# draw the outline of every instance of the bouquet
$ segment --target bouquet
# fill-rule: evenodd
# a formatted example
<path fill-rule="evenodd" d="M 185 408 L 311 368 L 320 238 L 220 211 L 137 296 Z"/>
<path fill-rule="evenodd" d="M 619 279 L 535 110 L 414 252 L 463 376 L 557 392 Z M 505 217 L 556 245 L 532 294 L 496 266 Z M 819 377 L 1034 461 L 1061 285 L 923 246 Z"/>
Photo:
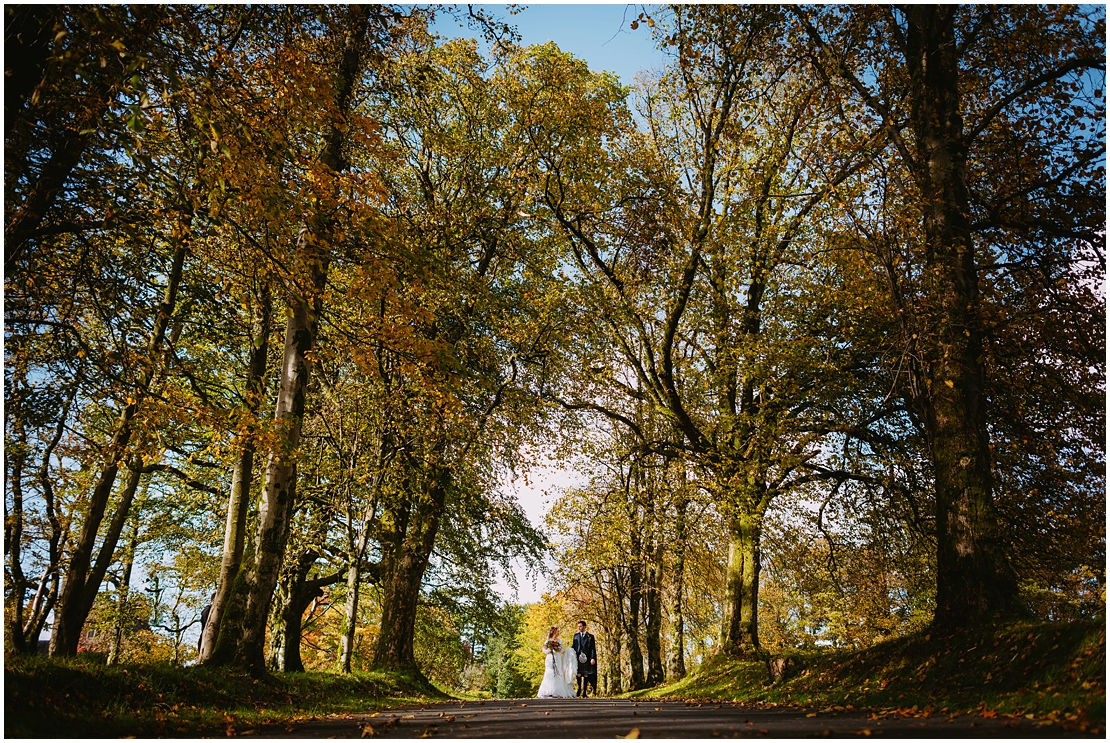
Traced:
<path fill-rule="evenodd" d="M 550 639 L 545 642 L 543 648 L 547 650 L 554 652 L 562 652 L 562 646 L 559 640 L 555 639 Z"/>

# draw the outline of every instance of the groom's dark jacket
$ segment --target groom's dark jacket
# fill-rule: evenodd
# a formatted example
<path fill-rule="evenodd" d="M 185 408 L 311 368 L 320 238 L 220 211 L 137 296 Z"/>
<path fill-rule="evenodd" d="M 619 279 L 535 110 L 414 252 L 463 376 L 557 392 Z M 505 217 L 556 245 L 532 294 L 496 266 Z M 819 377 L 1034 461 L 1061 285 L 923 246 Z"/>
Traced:
<path fill-rule="evenodd" d="M 591 634 L 587 632 L 575 634 L 572 647 L 576 657 L 582 654 L 586 655 L 586 663 L 579 661 L 578 668 L 578 675 L 595 675 L 597 671 L 596 659 L 597 660 L 595 637 Z"/>

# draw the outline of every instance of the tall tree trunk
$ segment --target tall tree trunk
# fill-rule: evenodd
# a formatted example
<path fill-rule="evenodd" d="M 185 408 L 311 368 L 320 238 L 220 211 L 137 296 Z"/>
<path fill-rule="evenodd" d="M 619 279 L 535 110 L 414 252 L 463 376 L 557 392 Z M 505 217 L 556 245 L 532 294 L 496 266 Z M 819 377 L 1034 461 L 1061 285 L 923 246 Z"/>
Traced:
<path fill-rule="evenodd" d="M 606 628 L 606 635 L 612 644 L 607 658 L 609 670 L 609 694 L 620 694 L 623 688 L 623 636 L 625 624 L 625 593 L 620 569 L 610 569 L 610 590 L 600 589 L 603 605 L 610 620 Z"/>
<path fill-rule="evenodd" d="M 53 438 L 49 446 L 44 450 L 38 473 L 38 477 L 46 519 L 49 525 L 48 548 L 48 563 L 43 571 L 24 626 L 25 644 L 29 652 L 38 653 L 38 638 L 58 599 L 62 556 L 69 532 L 69 526 L 63 524 L 57 513 L 53 479 L 50 470 L 50 460 L 64 432 L 69 412 L 80 388 L 81 376 L 80 371 L 72 384 L 70 395 L 63 409 Z"/>
<path fill-rule="evenodd" d="M 299 444 L 310 372 L 309 356 L 315 347 L 333 236 L 334 214 L 319 211 L 298 235 L 296 254 L 308 280 L 304 292 L 290 294 L 280 385 L 274 418 L 285 440 L 270 453 L 264 481 L 259 522 L 249 563 L 246 556 L 232 587 L 208 663 L 233 664 L 263 673 L 265 632 L 273 591 L 285 555 L 296 492 L 296 454 Z M 325 145 L 319 159 L 327 172 L 334 176 L 347 166 L 342 151 L 346 138 L 345 121 L 353 105 L 355 87 L 361 75 L 360 55 L 369 22 L 365 10 L 358 6 L 350 6 L 348 27 L 339 62 L 335 103 L 339 118 L 325 135 Z M 338 186 L 332 179 L 330 198 L 339 201 Z"/>
<path fill-rule="evenodd" d="M 370 503 L 361 520 L 361 528 L 356 545 L 353 533 L 348 532 L 348 558 L 347 591 L 341 637 L 341 648 L 339 662 L 340 671 L 350 674 L 355 641 L 362 567 L 369 540 L 372 525 L 376 519 L 380 484 L 384 475 L 385 442 L 380 435 L 377 440 L 376 460 L 374 465 L 375 477 Z M 374 582 L 377 580 L 379 566 L 375 566 Z M 348 510 L 348 525 L 353 515 Z"/>
<path fill-rule="evenodd" d="M 301 624 L 304 611 L 314 598 L 309 595 L 305 601 L 307 576 L 318 557 L 316 552 L 308 552 L 299 556 L 295 564 L 282 572 L 272 606 L 272 613 L 270 621 L 270 640 L 269 667 L 280 672 L 301 672 L 305 670 L 300 655 Z"/>
<path fill-rule="evenodd" d="M 729 518 L 729 552 L 726 570 L 726 597 L 721 637 L 721 650 L 727 654 L 743 655 L 759 650 L 758 629 L 758 592 L 761 557 L 760 544 L 763 522 L 762 509 L 742 503 L 735 506 L 737 512 Z"/>
<path fill-rule="evenodd" d="M 340 669 L 345 673 L 351 673 L 351 666 L 355 642 L 355 631 L 357 627 L 358 602 L 363 570 L 367 570 L 369 574 L 367 578 L 371 584 L 378 582 L 380 573 L 380 565 L 363 565 L 363 558 L 366 539 L 357 560 L 348 567 L 347 574 L 347 594 L 341 640 L 341 652 L 339 660 Z"/>
<path fill-rule="evenodd" d="M 935 477 L 937 520 L 937 604 L 935 624 L 955 627 L 1017 610 L 1018 588 L 1001 542 L 992 489 L 991 458 L 984 391 L 983 332 L 979 309 L 979 290 L 966 182 L 966 147 L 960 110 L 958 54 L 954 28 L 955 6 L 911 5 L 904 9 L 908 22 L 906 39 L 912 124 L 917 148 L 916 177 L 921 194 L 926 253 L 927 313 L 925 388 L 920 399 Z"/>
<path fill-rule="evenodd" d="M 225 526 L 225 536 L 218 585 L 202 635 L 199 656 L 200 663 L 206 661 L 214 648 L 224 608 L 242 564 L 250 503 L 250 490 L 253 479 L 255 444 L 249 437 L 244 443 L 233 472 Z M 245 399 L 247 413 L 252 417 L 257 415 L 265 389 L 265 377 L 272 317 L 272 296 L 269 282 L 263 282 L 256 304 L 252 329 L 250 360 L 245 381 Z"/>
<path fill-rule="evenodd" d="M 434 544 L 443 513 L 450 474 L 447 469 L 438 469 L 427 484 L 426 492 L 415 496 L 413 504 L 404 504 L 393 516 L 393 528 L 382 541 L 381 581 L 382 597 L 382 612 L 379 637 L 373 662 L 374 668 L 411 671 L 418 670 L 414 655 L 415 622 L 421 584 Z"/>
<path fill-rule="evenodd" d="M 133 420 L 160 366 L 163 340 L 175 307 L 183 272 L 184 261 L 189 248 L 192 215 L 184 215 L 162 303 L 158 307 L 153 330 L 149 339 L 144 368 L 132 397 L 122 411 L 106 453 L 105 465 L 89 499 L 89 504 L 79 537 L 72 551 L 61 594 L 55 613 L 56 617 L 51 640 L 51 655 L 76 655 L 81 630 L 91 606 L 90 593 L 94 598 L 99 586 L 99 578 L 93 583 L 88 575 L 94 546 L 117 475 L 120 463 L 131 437 Z"/>
<path fill-rule="evenodd" d="M 292 301 L 286 329 L 280 387 L 274 419 L 284 438 L 283 444 L 271 451 L 264 481 L 262 502 L 250 563 L 245 562 L 232 585 L 217 632 L 217 640 L 208 658 L 209 662 L 220 664 L 232 663 L 260 671 L 264 668 L 264 645 L 266 624 L 275 585 L 285 554 L 294 505 L 296 481 L 296 451 L 299 445 L 310 369 L 307 357 L 314 347 L 322 301 L 317 293 L 310 310 L 302 301 Z M 317 292 L 323 291 L 327 268 L 318 260 L 311 267 L 313 285 Z M 298 247 L 305 249 L 307 229 L 302 231 Z"/>
<path fill-rule="evenodd" d="M 23 471 L 27 456 L 25 429 L 20 418 L 12 423 L 16 431 L 18 443 L 7 450 L 7 459 L 11 464 L 6 490 L 12 492 L 12 507 L 9 512 L 5 497 L 5 550 L 7 554 L 8 571 L 7 592 L 5 599 L 6 651 L 20 653 L 27 651 L 24 633 L 24 605 L 27 583 L 22 566 L 22 545 L 24 521 L 23 508 Z"/>
<path fill-rule="evenodd" d="M 686 522 L 688 503 L 683 492 L 676 505 L 674 556 L 672 571 L 672 581 L 671 604 L 669 609 L 671 633 L 670 644 L 671 651 L 670 680 L 682 679 L 686 674 L 684 647 L 684 580 L 686 533 Z M 684 481 L 680 487 L 685 487 Z"/>
<path fill-rule="evenodd" d="M 268 637 L 267 662 L 268 668 L 273 671 L 284 672 L 286 659 L 287 633 L 288 625 L 284 618 L 291 599 L 293 576 L 287 572 L 279 580 L 271 600 Z"/>
<path fill-rule="evenodd" d="M 343 579 L 344 572 L 338 571 L 328 575 L 309 580 L 300 580 L 293 585 L 292 598 L 283 615 L 285 640 L 286 640 L 283 666 L 285 672 L 301 672 L 305 670 L 300 652 L 302 642 L 304 614 L 315 601 L 324 595 L 324 587 L 332 585 Z"/>
<path fill-rule="evenodd" d="M 621 659 L 622 653 L 621 628 L 617 626 L 606 633 L 609 639 L 607 656 L 608 666 L 608 680 L 606 692 L 610 696 L 619 694 L 623 692 Z"/>
<path fill-rule="evenodd" d="M 143 474 L 140 460 L 136 460 L 131 463 L 127 482 L 121 492 L 117 506 L 104 537 L 96 561 L 89 574 L 83 610 L 86 616 L 90 612 L 101 584 L 113 560 L 115 550 L 130 513 L 133 501 Z"/>
<path fill-rule="evenodd" d="M 654 505 L 647 513 L 645 521 L 652 525 L 650 534 L 647 539 L 648 554 L 645 563 L 646 578 L 645 607 L 645 641 L 647 661 L 647 675 L 645 681 L 647 686 L 653 686 L 663 683 L 665 676 L 662 649 L 662 580 L 663 576 L 662 551 L 657 542 L 656 533 L 658 526 L 656 522 Z"/>
<path fill-rule="evenodd" d="M 341 630 L 341 642 L 339 662 L 339 668 L 344 673 L 351 673 L 357 619 L 360 582 L 359 562 L 352 561 L 348 567 L 347 576 L 347 593 L 344 610 L 344 618 Z"/>
<path fill-rule="evenodd" d="M 630 671 L 629 690 L 634 691 L 645 688 L 645 682 L 642 652 L 640 638 L 640 623 L 641 607 L 643 599 L 643 584 L 641 572 L 638 564 L 630 568 L 629 608 L 626 627 L 627 644 L 629 651 Z M 633 561 L 638 563 L 638 555 L 632 554 Z"/>
<path fill-rule="evenodd" d="M 49 616 L 57 602 L 60 590 L 60 575 L 48 567 L 40 580 L 40 588 L 32 603 L 32 611 L 25 627 L 25 644 L 29 653 L 39 653 L 39 639 Z"/>

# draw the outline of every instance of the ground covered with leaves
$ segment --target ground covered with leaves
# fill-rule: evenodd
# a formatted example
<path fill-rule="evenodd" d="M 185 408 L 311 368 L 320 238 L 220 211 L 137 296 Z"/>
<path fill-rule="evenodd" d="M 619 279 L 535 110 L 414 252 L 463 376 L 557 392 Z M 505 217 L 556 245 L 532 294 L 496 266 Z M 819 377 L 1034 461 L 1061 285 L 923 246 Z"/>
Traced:
<path fill-rule="evenodd" d="M 1105 729 L 1106 626 L 1102 620 L 1064 624 L 1022 623 L 952 635 L 921 633 L 885 642 L 859 652 L 825 651 L 786 653 L 787 669 L 784 676 L 772 684 L 767 661 L 712 658 L 683 680 L 670 685 L 633 693 L 633 697 L 666 698 L 819 706 L 825 710 L 872 709 L 875 715 L 975 714 L 990 717 L 1008 714 L 1061 723 L 1066 729 L 1098 733 Z"/>
<path fill-rule="evenodd" d="M 349 676 L 323 672 L 281 674 L 262 679 L 226 669 L 182 668 L 166 664 L 106 666 L 102 662 L 13 657 L 5 659 L 5 737 L 97 737 L 181 735 L 237 735 L 261 726 L 389 707 L 445 697 L 419 679 L 388 673 L 356 673 Z"/>

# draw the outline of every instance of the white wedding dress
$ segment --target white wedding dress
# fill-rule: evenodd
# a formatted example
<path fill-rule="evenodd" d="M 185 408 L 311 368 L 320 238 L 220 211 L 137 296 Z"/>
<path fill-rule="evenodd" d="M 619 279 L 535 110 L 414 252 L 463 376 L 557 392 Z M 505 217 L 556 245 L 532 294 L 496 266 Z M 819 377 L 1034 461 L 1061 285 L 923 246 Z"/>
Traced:
<path fill-rule="evenodd" d="M 576 696 L 574 684 L 577 668 L 577 659 L 572 648 L 565 648 L 560 651 L 545 649 L 545 672 L 537 696 L 541 698 L 571 698 Z"/>

